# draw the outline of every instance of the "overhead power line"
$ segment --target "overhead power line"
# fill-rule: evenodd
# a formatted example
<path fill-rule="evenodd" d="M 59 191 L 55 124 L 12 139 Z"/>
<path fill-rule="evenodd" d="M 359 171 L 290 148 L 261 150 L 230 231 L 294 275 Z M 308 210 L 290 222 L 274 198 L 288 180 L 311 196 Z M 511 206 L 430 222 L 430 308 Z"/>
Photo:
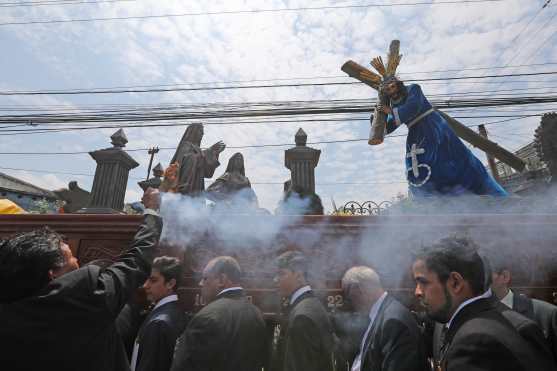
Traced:
<path fill-rule="evenodd" d="M 183 88 L 179 87 L 169 88 L 155 88 L 147 89 L 133 88 L 111 89 L 84 89 L 62 90 L 45 90 L 23 91 L 0 91 L 0 95 L 4 96 L 25 95 L 72 95 L 95 94 L 110 94 L 133 93 L 151 93 L 164 92 L 187 91 L 203 91 L 222 90 L 245 89 L 275 88 L 294 87 L 330 86 L 349 85 L 364 85 L 358 81 L 356 82 L 334 82 L 312 83 L 267 84 L 257 85 L 237 85 L 204 87 L 195 87 Z M 549 71 L 545 72 L 521 73 L 510 74 L 471 76 L 448 77 L 417 79 L 408 79 L 407 82 L 447 81 L 458 80 L 499 78 L 527 76 L 557 75 L 557 71 Z"/>
<path fill-rule="evenodd" d="M 402 3 L 376 4 L 347 5 L 291 8 L 265 9 L 252 9 L 225 11 L 180 13 L 170 14 L 133 16 L 111 17 L 82 18 L 70 19 L 44 20 L 32 21 L 10 22 L 0 23 L 0 26 L 31 25 L 44 24 L 53 24 L 93 22 L 144 19 L 185 17 L 200 16 L 232 15 L 264 13 L 291 12 L 326 10 L 353 9 L 374 8 L 409 6 L 434 5 L 447 5 L 502 2 L 507 0 L 448 0 L 444 1 L 438 1 Z"/>
<path fill-rule="evenodd" d="M 139 128 L 162 127 L 174 127 L 185 126 L 184 123 L 160 123 L 158 124 L 135 124 L 121 125 L 115 124 L 111 125 L 97 126 L 66 127 L 56 128 L 44 128 L 32 130 L 16 129 L 8 128 L 0 131 L 0 136 L 5 135 L 11 135 L 15 133 L 23 134 L 32 133 L 60 132 L 75 131 L 125 128 Z M 204 125 L 215 125 L 219 126 L 232 125 L 257 124 L 292 123 L 319 123 L 323 124 L 332 123 L 346 123 L 352 121 L 369 121 L 369 117 L 363 118 L 329 118 L 307 119 L 283 120 L 250 121 L 226 122 L 209 122 Z M 456 119 L 472 119 L 501 118 L 512 118 L 541 117 L 541 113 L 535 114 L 522 114 L 500 115 L 496 115 L 452 116 Z"/>
<path fill-rule="evenodd" d="M 47 6 L 60 5 L 80 5 L 84 4 L 91 5 L 102 3 L 130 2 L 133 2 L 137 0 L 98 0 L 94 1 L 88 0 L 80 0 L 76 1 L 72 0 L 55 0 L 51 1 L 35 1 L 13 2 L 4 2 L 0 3 L 0 8 L 25 7 Z"/>
<path fill-rule="evenodd" d="M 90 151 L 72 151 L 70 152 L 0 152 L 0 155 L 16 155 L 20 156 L 27 155 L 78 155 L 89 154 Z M 239 146 L 227 146 L 226 149 L 246 149 L 255 148 L 278 147 L 287 147 L 295 145 L 295 143 L 276 143 L 274 144 L 259 144 Z M 364 142 L 368 141 L 368 138 L 356 138 L 354 139 L 331 140 L 327 141 L 315 141 L 306 143 L 309 145 L 330 144 L 345 143 Z M 493 125 L 501 123 L 513 121 L 529 117 L 538 116 L 542 115 L 523 115 L 502 120 L 481 123 L 485 126 Z M 133 152 L 146 151 L 150 148 L 126 148 L 125 152 Z M 404 137 L 408 134 L 392 134 L 385 137 L 387 139 Z M 161 150 L 176 150 L 176 147 L 157 147 Z M 465 125 L 468 127 L 474 128 L 478 125 Z"/>
<path fill-rule="evenodd" d="M 184 106 L 178 109 L 118 110 L 111 112 L 85 112 L 9 115 L 0 115 L 0 124 L 27 124 L 32 123 L 36 126 L 27 129 L 13 128 L 0 129 L 0 133 L 4 135 L 8 133 L 19 133 L 24 134 L 46 132 L 55 132 L 112 128 L 183 126 L 183 122 L 175 121 L 202 121 L 209 125 L 235 125 L 251 123 L 259 124 L 272 122 L 281 123 L 293 121 L 301 122 L 322 121 L 350 121 L 354 116 L 332 117 L 324 115 L 352 115 L 358 113 L 370 113 L 374 102 L 367 99 L 347 100 L 278 102 L 206 105 L 198 105 Z M 499 97 L 495 96 L 468 97 L 454 100 L 448 99 L 434 99 L 430 100 L 433 105 L 439 109 L 475 108 L 517 106 L 539 104 L 557 103 L 557 95 L 536 96 Z M 39 125 L 67 124 L 79 124 L 79 126 L 43 128 Z M 151 121 L 161 121 L 166 123 L 146 124 Z M 309 119 L 301 118 L 308 115 L 314 116 Z M 219 122 L 211 121 L 216 119 L 227 120 Z M 474 115 L 475 119 L 482 118 L 478 115 Z M 549 110 L 544 105 L 543 110 Z"/>
<path fill-rule="evenodd" d="M 543 41 L 542 42 L 526 59 L 526 61 L 528 61 L 538 54 L 538 52 L 545 46 L 547 42 L 553 38 L 557 33 L 557 30 L 556 30 L 553 32 Z M 556 12 L 553 18 L 555 18 L 556 15 L 557 17 L 557 12 Z"/>
<path fill-rule="evenodd" d="M 188 82 L 168 84 L 148 84 L 120 86 L 102 87 L 86 89 L 58 89 L 38 90 L 16 91 L 6 91 L 3 93 L 12 93 L 59 92 L 71 92 L 84 90 L 88 91 L 107 90 L 148 88 L 160 88 L 192 86 L 198 86 L 232 84 L 246 84 L 260 82 L 291 81 L 321 80 L 332 79 L 347 78 L 347 75 L 335 75 L 337 76 L 290 77 L 266 79 L 236 80 L 204 82 Z M 455 69 L 436 70 L 403 72 L 397 74 L 400 76 L 415 74 L 428 74 L 448 72 L 476 71 L 500 69 L 505 69 L 527 67 L 536 67 L 553 65 L 557 65 L 557 62 L 544 62 L 546 63 L 525 64 L 509 66 L 510 65 L 500 66 L 463 68 Z M 424 82 L 433 80 L 423 79 L 418 80 L 407 80 L 409 81 Z M 350 81 L 351 84 L 359 84 L 359 82 Z M 473 77 L 462 76 L 465 78 L 475 78 Z"/>
<path fill-rule="evenodd" d="M 511 41 L 508 45 L 517 51 L 513 56 L 513 57 L 509 59 L 505 66 L 507 66 L 515 60 L 515 58 L 525 49 L 521 45 L 517 47 L 515 43 L 520 37 L 530 26 L 533 22 L 543 10 L 547 7 L 551 0 L 548 0 L 543 6 L 539 8 L 537 12 L 534 15 L 521 30 Z M 537 33 L 533 33 L 530 35 L 537 35 Z M 526 40 L 523 40 L 522 44 Z M 543 27 L 541 28 L 545 27 L 545 23 Z M 502 55 L 504 53 L 504 52 L 500 54 Z"/>
<path fill-rule="evenodd" d="M 54 171 L 34 169 L 22 168 L 4 167 L 0 167 L 0 170 L 22 171 L 34 173 L 56 174 L 63 175 L 83 176 L 90 177 L 94 177 L 94 174 L 84 173 L 79 173 L 60 171 Z M 316 186 L 326 186 L 349 185 L 365 185 L 382 184 L 386 184 L 407 183 L 407 180 L 401 180 L 399 181 L 381 181 L 359 182 L 329 182 L 317 183 Z M 265 181 L 257 182 L 259 181 L 254 181 L 249 184 L 256 185 L 279 185 L 283 186 L 285 184 L 282 182 L 269 182 Z M 136 177 L 129 177 L 128 179 L 133 181 L 136 180 L 144 180 L 144 178 Z"/>

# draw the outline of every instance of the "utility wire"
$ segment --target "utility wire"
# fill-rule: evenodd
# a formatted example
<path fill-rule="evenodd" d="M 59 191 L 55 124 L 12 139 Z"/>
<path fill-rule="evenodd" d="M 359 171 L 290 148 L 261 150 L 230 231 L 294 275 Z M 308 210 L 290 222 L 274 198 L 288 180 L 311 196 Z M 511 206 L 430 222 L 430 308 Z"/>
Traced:
<path fill-rule="evenodd" d="M 149 84 L 135 85 L 117 86 L 93 88 L 88 90 L 106 90 L 121 89 L 144 88 L 176 87 L 187 86 L 230 84 L 243 84 L 259 82 L 266 82 L 304 80 L 318 80 L 348 78 L 346 75 L 338 75 L 334 76 L 290 77 L 267 79 L 236 80 L 204 82 L 188 82 L 168 84 Z M 557 65 L 557 62 L 544 62 L 546 63 L 525 64 L 509 66 L 478 67 L 440 70 L 419 71 L 401 72 L 396 74 L 400 76 L 415 74 L 428 74 L 448 72 L 476 71 L 498 69 L 505 69 L 527 67 L 536 67 L 553 65 Z M 69 89 L 65 90 L 59 89 L 48 89 L 51 91 L 63 91 L 86 90 L 84 89 Z M 30 90 L 29 92 L 40 91 L 42 90 Z"/>
<path fill-rule="evenodd" d="M 164 123 L 162 124 L 142 124 L 120 125 L 89 126 L 73 127 L 51 128 L 46 128 L 30 130 L 20 129 L 8 129 L 0 130 L 0 136 L 4 133 L 18 133 L 41 132 L 50 132 L 92 130 L 123 128 L 137 128 L 160 127 L 168 127 L 185 126 L 185 123 Z M 329 118 L 307 119 L 283 120 L 250 121 L 228 122 L 212 122 L 204 123 L 204 125 L 215 125 L 222 126 L 252 124 L 269 124 L 278 123 L 287 124 L 291 123 L 296 124 L 303 123 L 318 123 L 322 124 L 337 123 L 345 124 L 350 122 L 369 121 L 370 117 L 357 117 L 349 118 Z M 461 116 L 452 116 L 456 119 L 480 119 L 493 118 L 540 117 L 544 113 L 535 113 L 537 114 L 487 115 Z"/>
<path fill-rule="evenodd" d="M 71 152 L 0 152 L 0 155 L 76 155 L 89 154 L 90 151 L 75 151 Z M 227 149 L 245 149 L 254 148 L 277 147 L 286 147 L 296 145 L 293 143 L 280 143 L 278 144 L 266 144 L 238 146 L 227 146 Z M 350 143 L 368 141 L 368 138 L 358 138 L 356 139 L 333 140 L 327 141 L 316 141 L 306 143 L 309 145 L 328 144 L 345 143 Z M 523 119 L 523 118 L 532 117 L 532 115 L 524 115 L 507 119 L 488 122 L 482 124 L 486 126 Z M 125 149 L 126 152 L 131 152 L 146 151 L 150 148 L 137 148 L 133 149 Z M 384 138 L 388 139 L 407 136 L 407 134 L 396 134 L 392 135 L 388 135 Z M 159 147 L 159 150 L 176 150 L 176 147 Z M 471 128 L 475 128 L 478 125 L 464 125 Z"/>
<path fill-rule="evenodd" d="M 534 52 L 529 55 L 526 59 L 528 61 L 538 53 L 545 45 L 545 44 L 557 34 L 557 30 L 556 30 L 548 36 L 539 46 Z M 557 14 L 557 11 L 554 16 L 554 19 Z"/>
<path fill-rule="evenodd" d="M 514 43 L 517 39 L 530 25 L 543 10 L 549 6 L 551 0 L 547 0 L 544 4 L 532 18 L 525 28 L 514 38 L 509 45 L 513 47 L 517 51 L 513 56 L 505 65 L 510 65 L 526 48 L 522 46 L 526 44 L 533 38 L 529 36 L 539 37 L 540 31 L 545 30 L 546 26 L 552 22 L 556 16 L 557 12 L 556 12 L 540 27 L 536 31 L 531 33 L 526 39 L 522 40 L 519 45 L 514 45 Z M 531 56 L 536 54 L 539 50 L 539 47 L 535 52 L 528 57 L 525 63 L 529 61 Z M 550 38 L 546 39 L 540 46 L 540 48 L 552 37 L 551 35 Z M 498 87 L 502 84 L 502 80 L 499 85 L 495 86 Z"/>
<path fill-rule="evenodd" d="M 119 20 L 147 19 L 162 18 L 190 17 L 195 16 L 235 15 L 248 14 L 309 11 L 322 10 L 355 9 L 391 7 L 406 6 L 433 5 L 447 5 L 502 2 L 507 0 L 449 0 L 445 1 L 425 2 L 401 3 L 379 4 L 346 5 L 336 6 L 304 7 L 294 8 L 264 9 L 252 9 L 228 11 L 202 12 L 195 12 L 172 14 L 134 16 L 112 17 L 83 18 L 69 19 L 47 20 L 14 22 L 8 22 L 0 23 L 0 26 L 31 25 L 42 24 L 56 24 L 80 22 L 114 21 Z"/>
<path fill-rule="evenodd" d="M 148 93 L 163 92 L 186 91 L 204 91 L 223 90 L 244 89 L 267 88 L 301 87 L 320 86 L 357 85 L 365 85 L 358 81 L 356 82 L 338 82 L 306 83 L 274 84 L 252 85 L 236 85 L 209 87 L 177 88 L 163 88 L 141 89 L 132 88 L 116 89 L 110 89 L 55 90 L 15 91 L 0 91 L 0 95 L 4 96 L 23 95 L 71 95 L 94 94 L 110 94 L 133 93 Z M 546 72 L 522 73 L 493 75 L 473 76 L 448 77 L 405 80 L 409 82 L 446 81 L 458 80 L 477 79 L 500 78 L 526 76 L 557 75 L 557 71 L 550 71 Z"/>
<path fill-rule="evenodd" d="M 340 114 L 371 113 L 372 102 L 366 100 L 313 101 L 291 104 L 287 102 L 276 102 L 263 105 L 252 104 L 246 109 L 241 109 L 237 106 L 231 105 L 222 105 L 213 111 L 203 108 L 199 111 L 191 111 L 123 112 L 92 114 L 50 114 L 28 115 L 8 115 L 0 116 L 0 124 L 24 124 L 81 123 L 80 127 L 17 129 L 0 129 L 1 133 L 12 132 L 36 132 L 86 130 L 119 127 L 183 126 L 184 123 L 145 124 L 140 122 L 153 121 L 175 121 L 184 120 L 195 121 L 203 120 L 208 125 L 236 125 L 241 122 L 246 123 L 248 121 L 232 121 L 239 118 L 258 119 L 268 119 L 279 116 L 291 117 L 290 121 L 306 122 L 323 120 L 321 121 L 350 120 L 350 116 L 340 119 L 318 117 L 323 115 Z M 444 109 L 494 107 L 557 103 L 557 95 L 541 96 L 509 97 L 481 97 L 481 99 L 439 100 L 431 100 L 432 104 L 439 109 Z M 229 120 L 226 122 L 218 122 L 206 121 L 219 118 Z M 308 120 L 299 118 L 306 115 L 312 115 L 317 117 Z M 83 123 L 109 123 L 105 125 L 90 126 Z"/>
<path fill-rule="evenodd" d="M 94 174 L 82 173 L 67 172 L 61 171 L 53 171 L 34 169 L 22 168 L 4 167 L 0 167 L 0 170 L 4 170 L 21 171 L 39 173 L 80 176 L 94 177 Z M 399 181 L 381 181 L 359 182 L 331 182 L 317 183 L 316 186 L 324 186 L 347 185 L 363 185 L 384 184 L 407 183 L 404 179 Z M 250 184 L 255 185 L 284 185 L 284 182 L 268 182 L 264 181 L 260 182 L 254 181 L 256 182 L 250 182 Z M 132 181 L 135 180 L 144 180 L 144 178 L 138 177 L 129 177 L 128 179 Z"/>
<path fill-rule="evenodd" d="M 105 3 L 128 2 L 137 1 L 135 0 L 99 0 L 95 1 L 87 0 L 81 0 L 77 1 L 67 0 L 66 1 L 62 0 L 63 1 L 37 1 L 15 2 L 6 2 L 0 3 L 0 8 L 25 7 L 47 6 L 58 5 L 70 5 L 93 4 Z"/>
<path fill-rule="evenodd" d="M 65 113 L 78 112 L 128 112 L 145 110 L 149 109 L 154 110 L 172 110 L 203 106 L 206 108 L 212 106 L 225 105 L 231 105 L 235 103 L 214 103 L 201 105 L 197 104 L 172 103 L 144 104 L 132 103 L 126 104 L 91 104 L 76 106 L 72 106 L 56 104 L 52 105 L 0 105 L 0 111 L 33 111 Z M 522 88 L 517 87 L 509 89 L 483 90 L 461 91 L 449 93 L 428 94 L 428 97 L 461 96 L 471 96 L 475 95 L 479 96 L 487 94 L 491 96 L 495 93 L 507 93 L 500 95 L 509 96 L 523 95 L 525 92 L 540 91 L 540 92 L 530 94 L 541 94 L 545 95 L 556 94 L 555 85 L 552 84 L 547 86 L 524 87 Z M 234 104 L 237 106 L 243 104 L 257 104 L 261 105 L 270 104 L 277 104 L 273 102 L 246 103 L 241 102 Z M 364 99 L 345 99 L 341 100 L 330 100 L 330 102 L 351 101 L 368 101 Z M 303 101 L 288 101 L 289 104 L 295 102 L 305 102 Z M 314 101 L 308 101 L 313 103 Z M 546 82 L 551 83 L 551 81 Z"/>
<path fill-rule="evenodd" d="M 542 7 L 539 8 L 539 9 L 529 21 L 524 28 L 522 28 L 520 32 L 516 35 L 510 43 L 508 47 L 513 47 L 517 51 L 509 61 L 504 65 L 507 66 L 513 62 L 518 55 L 522 52 L 523 49 L 520 44 L 519 46 L 515 45 L 515 41 L 527 30 L 532 23 L 538 16 L 549 4 L 552 0 L 547 0 Z M 544 24 L 539 30 L 544 28 L 546 24 L 550 22 L 554 18 L 552 17 L 549 21 Z M 537 32 L 532 34 L 537 36 Z M 504 53 L 504 52 L 500 54 L 502 55 Z"/>

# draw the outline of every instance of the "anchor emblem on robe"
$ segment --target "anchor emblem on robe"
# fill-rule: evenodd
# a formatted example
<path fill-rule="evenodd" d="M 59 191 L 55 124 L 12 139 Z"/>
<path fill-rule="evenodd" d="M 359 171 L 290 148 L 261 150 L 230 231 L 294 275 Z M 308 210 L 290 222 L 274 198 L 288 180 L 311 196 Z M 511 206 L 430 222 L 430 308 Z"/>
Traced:
<path fill-rule="evenodd" d="M 411 182 L 413 181 L 408 180 L 409 184 L 415 187 L 421 187 L 430 179 L 431 175 L 431 167 L 426 164 L 419 164 L 417 156 L 420 154 L 425 154 L 425 148 L 418 148 L 416 144 L 412 144 L 410 152 L 406 156 L 406 158 L 411 158 L 411 167 L 407 169 L 407 173 L 411 171 L 414 178 L 418 178 L 419 174 L 419 168 L 421 167 L 427 169 L 427 175 L 422 182 L 416 183 Z"/>

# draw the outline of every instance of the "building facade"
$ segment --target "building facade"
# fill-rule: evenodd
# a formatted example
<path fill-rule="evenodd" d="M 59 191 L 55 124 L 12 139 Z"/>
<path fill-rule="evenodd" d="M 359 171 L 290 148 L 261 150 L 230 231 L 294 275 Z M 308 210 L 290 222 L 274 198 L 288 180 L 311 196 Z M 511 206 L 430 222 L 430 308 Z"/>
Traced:
<path fill-rule="evenodd" d="M 49 211 L 53 212 L 57 210 L 57 196 L 53 193 L 17 178 L 0 172 L 0 198 L 8 199 L 15 203 L 27 211 L 32 211 L 39 208 L 39 204 L 43 201 L 43 205 L 47 206 L 48 210 Z"/>

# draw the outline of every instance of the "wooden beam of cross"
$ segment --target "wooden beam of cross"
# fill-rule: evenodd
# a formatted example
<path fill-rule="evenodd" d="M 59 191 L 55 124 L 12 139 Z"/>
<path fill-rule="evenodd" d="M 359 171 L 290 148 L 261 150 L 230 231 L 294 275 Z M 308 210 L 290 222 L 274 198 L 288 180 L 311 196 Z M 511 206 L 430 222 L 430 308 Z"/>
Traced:
<path fill-rule="evenodd" d="M 443 116 L 457 136 L 481 150 L 520 172 L 524 170 L 526 163 L 520 158 L 511 152 L 482 136 L 442 111 L 436 110 Z M 349 59 L 341 68 L 343 72 L 376 90 L 380 93 L 381 77 L 377 74 Z M 371 142 L 375 140 L 374 136 L 374 123 L 372 123 L 372 131 L 370 134 L 369 144 L 378 144 L 382 142 Z M 379 116 L 377 110 L 374 117 Z M 379 100 L 382 100 L 381 94 L 379 94 Z M 379 129 L 375 129 L 381 131 L 380 125 Z M 399 55 L 398 61 L 401 60 Z"/>

